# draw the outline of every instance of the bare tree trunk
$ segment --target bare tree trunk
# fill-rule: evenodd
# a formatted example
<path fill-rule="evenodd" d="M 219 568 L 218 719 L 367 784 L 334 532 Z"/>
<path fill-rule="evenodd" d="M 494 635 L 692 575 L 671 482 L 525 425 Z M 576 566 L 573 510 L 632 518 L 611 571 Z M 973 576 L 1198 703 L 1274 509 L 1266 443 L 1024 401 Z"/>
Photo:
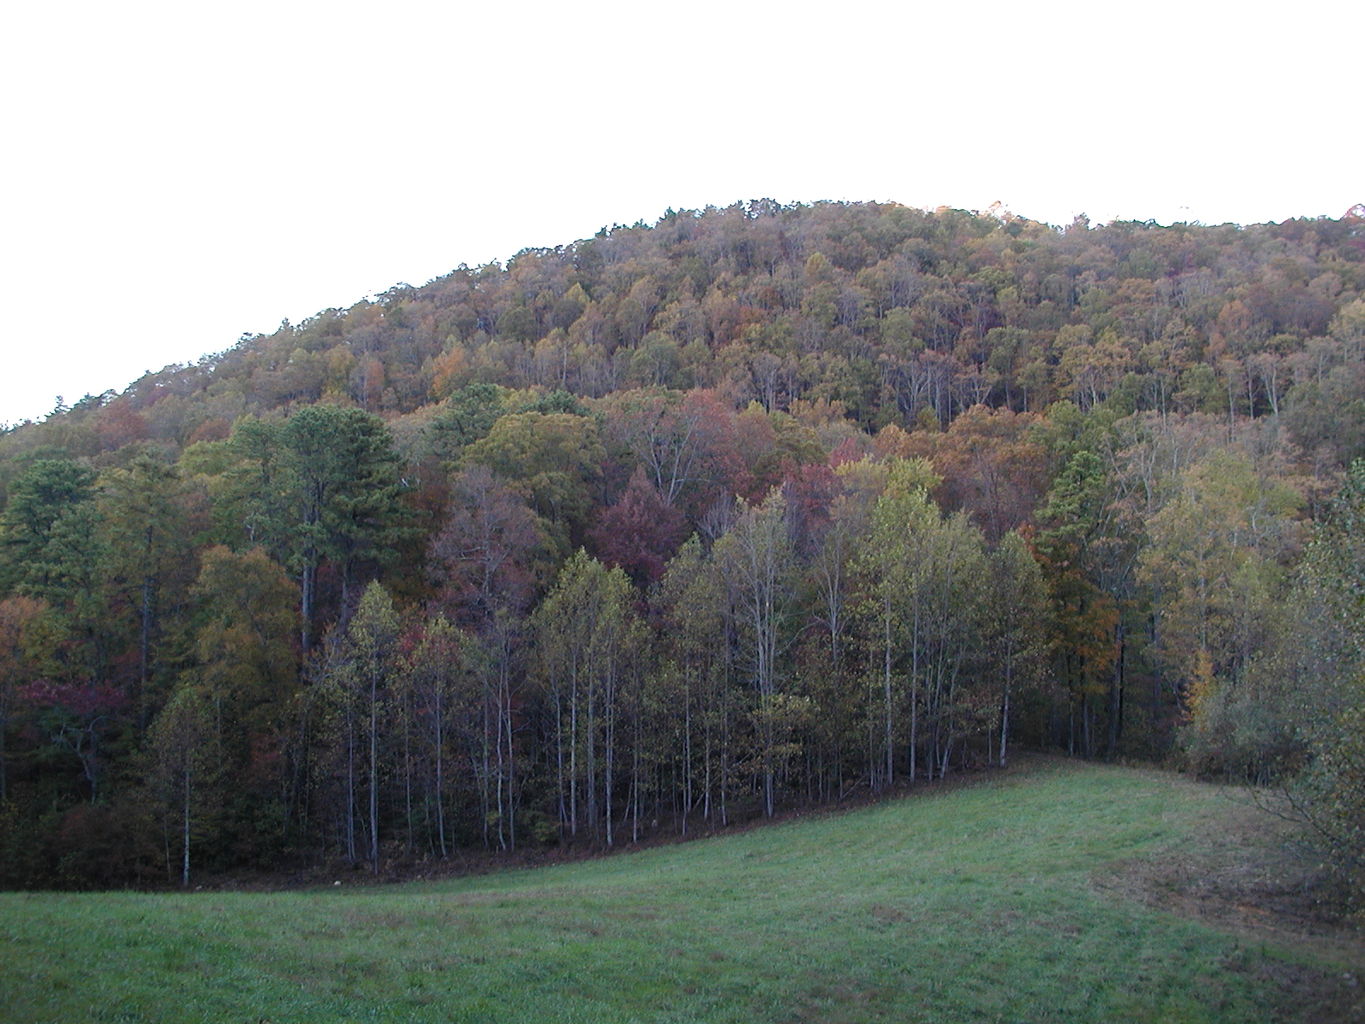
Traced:
<path fill-rule="evenodd" d="M 187 887 L 189 883 L 190 873 L 191 839 L 191 797 L 192 791 L 191 772 L 187 765 L 184 774 L 183 782 L 182 849 L 182 886 Z"/>
<path fill-rule="evenodd" d="M 500 849 L 507 849 L 505 825 L 506 814 L 505 785 L 505 759 L 503 721 L 502 676 L 503 668 L 499 666 L 499 677 L 495 693 L 496 702 L 493 719 L 495 734 L 494 740 L 496 820 L 498 845 Z"/>
<path fill-rule="evenodd" d="M 605 838 L 608 849 L 614 845 L 614 831 L 612 821 L 613 787 L 614 775 L 616 710 L 615 705 L 615 666 L 608 666 L 608 676 L 607 691 L 604 695 L 605 738 L 604 769 Z"/>
<path fill-rule="evenodd" d="M 1013 662 L 1012 658 L 1007 660 L 1004 677 L 1000 719 L 998 766 L 1002 768 L 1007 767 L 1007 744 L 1009 724 Z"/>
<path fill-rule="evenodd" d="M 683 779 L 683 800 L 681 818 L 681 835 L 686 836 L 688 816 L 693 804 L 693 781 L 691 741 L 691 701 L 690 684 L 685 689 L 683 753 L 684 764 Z"/>
<path fill-rule="evenodd" d="M 560 837 L 563 838 L 568 824 L 568 812 L 564 789 L 565 778 L 562 698 L 557 687 L 554 693 L 555 726 L 556 792 Z"/>
<path fill-rule="evenodd" d="M 302 655 L 305 662 L 311 649 L 311 627 L 315 597 L 316 566 L 310 552 L 305 555 L 306 560 L 301 575 L 301 598 L 300 602 L 301 624 L 301 645 Z"/>
<path fill-rule="evenodd" d="M 369 770 L 370 774 L 369 803 L 370 847 L 372 866 L 372 873 L 377 874 L 379 869 L 378 830 L 378 774 L 377 674 L 372 671 L 371 676 L 370 701 L 370 757 Z"/>
<path fill-rule="evenodd" d="M 577 836 L 577 790 L 578 708 L 577 679 L 575 674 L 572 680 L 570 718 L 570 761 L 569 774 L 570 796 L 570 832 L 572 836 Z"/>
<path fill-rule="evenodd" d="M 918 751 L 917 747 L 919 723 L 918 716 L 919 653 L 920 614 L 918 598 L 916 599 L 912 623 L 910 700 L 911 704 L 909 753 L 909 782 L 913 786 L 916 780 Z"/>
<path fill-rule="evenodd" d="M 436 807 L 438 840 L 441 857 L 445 860 L 448 856 L 446 836 L 444 798 L 444 760 L 443 756 L 444 746 L 444 707 L 439 690 L 436 697 L 435 745 Z"/>
<path fill-rule="evenodd" d="M 892 685 L 892 612 L 889 595 L 884 600 L 883 618 L 884 632 L 883 685 L 884 695 L 884 769 L 885 773 L 884 784 L 888 789 L 894 784 L 893 714 Z"/>
<path fill-rule="evenodd" d="M 730 758 L 730 727 L 728 707 L 722 709 L 722 730 L 720 764 L 720 816 L 722 826 L 728 826 L 728 794 Z"/>
<path fill-rule="evenodd" d="M 480 790 L 481 828 L 483 841 L 486 848 L 490 847 L 490 810 L 492 803 L 490 793 L 492 773 L 492 756 L 490 742 L 490 731 L 491 699 L 487 674 L 481 672 L 481 693 L 480 768 L 479 778 Z"/>
<path fill-rule="evenodd" d="M 353 865 L 357 859 L 355 825 L 355 732 L 353 715 L 348 708 L 347 717 L 347 774 L 345 832 L 348 859 Z"/>
<path fill-rule="evenodd" d="M 708 716 L 705 722 L 703 742 L 704 747 L 703 758 L 703 820 L 709 823 L 711 819 L 712 806 L 713 766 L 712 724 Z"/>
<path fill-rule="evenodd" d="M 513 742 L 513 725 L 510 676 L 510 669 L 504 659 L 502 675 L 502 705 L 504 713 L 506 752 L 505 769 L 507 793 L 507 835 L 509 848 L 515 849 L 516 843 L 515 799 L 515 760 Z M 510 652 L 505 652 L 505 656 L 510 657 Z"/>
<path fill-rule="evenodd" d="M 1085 754 L 1087 758 L 1093 757 L 1092 716 L 1089 694 L 1085 693 L 1082 697 L 1082 734 Z"/>
<path fill-rule="evenodd" d="M 403 700 L 405 710 L 403 728 L 404 793 L 406 825 L 406 854 L 410 856 L 414 845 L 413 787 L 413 761 L 411 751 L 411 704 L 409 696 L 404 695 Z"/>
<path fill-rule="evenodd" d="M 1116 755 L 1118 742 L 1122 731 L 1122 713 L 1126 644 L 1126 636 L 1122 621 L 1115 626 L 1117 652 L 1110 686 L 1106 743 L 1106 759 L 1112 759 Z"/>
<path fill-rule="evenodd" d="M 640 798 L 640 761 L 639 746 L 640 738 L 637 730 L 632 758 L 631 796 L 629 801 L 632 817 L 632 843 L 638 843 L 640 834 L 640 816 L 639 812 Z"/>
<path fill-rule="evenodd" d="M 139 650 L 139 681 L 140 685 L 139 694 L 140 703 L 145 701 L 146 688 L 149 680 L 151 635 L 154 610 L 154 580 L 150 577 L 144 577 L 141 588 L 141 600 Z"/>

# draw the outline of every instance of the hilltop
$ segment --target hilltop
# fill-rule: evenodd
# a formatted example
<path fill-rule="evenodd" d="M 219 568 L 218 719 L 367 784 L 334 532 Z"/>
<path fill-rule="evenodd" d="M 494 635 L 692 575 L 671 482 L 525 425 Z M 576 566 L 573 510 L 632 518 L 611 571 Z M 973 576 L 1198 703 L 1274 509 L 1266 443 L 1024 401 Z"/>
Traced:
<path fill-rule="evenodd" d="M 561 389 L 592 399 L 633 387 L 718 388 L 784 411 L 794 402 L 831 402 L 865 430 L 931 413 L 942 426 L 977 403 L 1027 413 L 1068 398 L 1084 408 L 1107 401 L 1121 409 L 1261 415 L 1289 410 L 1296 438 L 1306 450 L 1330 443 L 1345 462 L 1359 452 L 1343 431 L 1361 426 L 1350 374 L 1361 314 L 1356 306 L 1335 331 L 1331 321 L 1360 296 L 1365 227 L 1357 208 L 1344 217 L 1248 226 L 1118 222 L 1098 227 L 1081 220 L 1062 230 L 1005 212 L 923 211 L 889 203 L 781 205 L 766 200 L 717 209 L 669 212 L 656 224 L 604 229 L 595 237 L 551 248 L 526 249 L 503 265 L 464 266 L 421 287 L 402 284 L 344 310 L 332 309 L 190 364 L 147 375 L 121 392 L 85 397 L 47 430 L 24 429 L 24 445 L 59 442 L 69 453 L 92 456 L 141 439 L 175 447 L 224 436 L 237 418 L 324 400 L 349 402 L 391 419 L 428 407 L 470 383 Z M 1347 423 L 1327 424 L 1331 407 L 1346 415 Z"/>

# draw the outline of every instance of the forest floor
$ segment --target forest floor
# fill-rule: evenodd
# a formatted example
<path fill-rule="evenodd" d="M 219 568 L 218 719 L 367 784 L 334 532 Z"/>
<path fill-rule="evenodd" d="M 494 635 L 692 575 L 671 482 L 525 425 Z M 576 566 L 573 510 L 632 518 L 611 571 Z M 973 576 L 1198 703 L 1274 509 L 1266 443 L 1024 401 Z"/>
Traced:
<path fill-rule="evenodd" d="M 843 813 L 818 813 L 730 835 L 552 866 L 406 884 L 371 885 L 353 877 L 308 890 L 177 893 L 0 894 L 0 1018 L 14 1022 L 89 1020 L 321 1021 L 866 1022 L 1343 1022 L 1364 1020 L 1365 940 L 1323 908 L 1318 871 L 1293 825 L 1258 808 L 1248 794 L 1153 771 L 1029 756 L 1012 769 Z"/>
<path fill-rule="evenodd" d="M 340 856 L 297 867 L 271 870 L 245 869 L 223 871 L 199 870 L 191 883 L 195 891 L 262 892 L 316 888 L 334 884 L 396 884 L 450 880 L 515 870 L 533 869 L 633 854 L 657 848 L 733 836 L 786 823 L 847 814 L 899 800 L 941 795 L 976 785 L 987 784 L 1049 763 L 1070 764 L 1072 759 L 1057 755 L 1024 751 L 1006 769 L 990 766 L 959 768 L 946 778 L 912 783 L 901 777 L 889 791 L 872 792 L 864 780 L 849 786 L 842 799 L 789 805 L 778 809 L 774 817 L 764 817 L 759 800 L 732 800 L 728 822 L 707 821 L 698 810 L 691 814 L 686 832 L 680 831 L 677 819 L 652 821 L 638 840 L 628 840 L 629 827 L 619 824 L 617 845 L 607 848 L 600 837 L 540 845 L 526 843 L 510 849 L 453 846 L 448 857 L 405 853 L 401 841 L 390 841 L 376 873 L 367 862 L 350 863 Z M 158 879 L 138 888 L 166 892 L 183 892 L 177 881 Z"/>

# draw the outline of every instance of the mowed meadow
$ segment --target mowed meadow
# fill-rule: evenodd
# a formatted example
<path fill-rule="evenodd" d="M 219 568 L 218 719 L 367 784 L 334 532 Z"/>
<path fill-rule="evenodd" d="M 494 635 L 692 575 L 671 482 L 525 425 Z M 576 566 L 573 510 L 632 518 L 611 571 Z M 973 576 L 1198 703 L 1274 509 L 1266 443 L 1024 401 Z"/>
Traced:
<path fill-rule="evenodd" d="M 1276 910 L 1268 894 L 1295 895 L 1273 870 L 1284 827 L 1249 803 L 1248 795 L 1165 773 L 1030 757 L 1011 771 L 845 813 L 822 814 L 736 834 L 569 864 L 451 880 L 365 888 L 352 882 L 311 891 L 0 895 L 0 1019 L 7 1021 L 305 1021 L 1006 1022 L 1172 1022 L 1358 1019 L 1362 945 L 1352 932 Z"/>

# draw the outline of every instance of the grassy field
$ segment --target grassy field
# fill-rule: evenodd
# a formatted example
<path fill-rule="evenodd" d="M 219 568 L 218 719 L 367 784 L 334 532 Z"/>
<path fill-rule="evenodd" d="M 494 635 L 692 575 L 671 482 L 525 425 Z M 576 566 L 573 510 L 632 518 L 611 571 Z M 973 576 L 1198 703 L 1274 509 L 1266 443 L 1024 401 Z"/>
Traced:
<path fill-rule="evenodd" d="M 1269 821 L 1224 791 L 1155 772 L 1036 759 L 1008 774 L 855 812 L 798 820 L 741 834 L 580 863 L 443 882 L 282 893 L 112 894 L 0 894 L 0 1021 L 305 1021 L 1004 1022 L 1168 1022 L 1356 1019 L 1361 946 L 1348 932 L 1329 933 L 1272 909 L 1243 903 Z"/>

